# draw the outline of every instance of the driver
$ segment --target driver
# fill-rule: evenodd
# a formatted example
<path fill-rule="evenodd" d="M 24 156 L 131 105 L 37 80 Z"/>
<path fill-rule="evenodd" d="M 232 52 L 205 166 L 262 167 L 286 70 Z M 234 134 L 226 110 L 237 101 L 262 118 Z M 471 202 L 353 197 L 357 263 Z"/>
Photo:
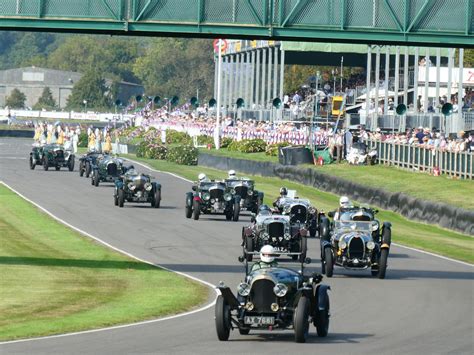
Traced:
<path fill-rule="evenodd" d="M 237 179 L 235 170 L 229 170 L 228 173 L 228 179 Z"/>
<path fill-rule="evenodd" d="M 272 245 L 265 245 L 261 248 L 260 253 L 260 261 L 256 262 L 253 264 L 250 272 L 252 272 L 259 269 L 267 268 L 278 267 L 278 263 L 275 259 L 275 251 Z"/>
<path fill-rule="evenodd" d="M 281 187 L 280 190 L 280 196 L 273 202 L 273 206 L 276 207 L 281 211 L 282 207 L 280 204 L 281 199 L 283 199 L 287 197 L 288 193 L 288 191 L 286 187 Z"/>
<path fill-rule="evenodd" d="M 211 181 L 207 178 L 206 174 L 202 173 L 201 172 L 198 176 L 198 182 L 200 183 L 204 182 L 208 182 Z"/>
<path fill-rule="evenodd" d="M 339 202 L 339 207 L 338 209 L 334 211 L 334 215 L 333 219 L 335 220 L 339 220 L 340 216 L 341 213 L 345 210 L 353 206 L 350 200 L 347 196 L 341 196 Z"/>

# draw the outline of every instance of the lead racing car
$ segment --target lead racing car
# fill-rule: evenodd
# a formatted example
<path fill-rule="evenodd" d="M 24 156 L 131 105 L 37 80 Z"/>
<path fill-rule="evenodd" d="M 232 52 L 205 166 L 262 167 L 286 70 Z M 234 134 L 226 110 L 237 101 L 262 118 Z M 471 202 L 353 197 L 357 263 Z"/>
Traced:
<path fill-rule="evenodd" d="M 187 219 L 193 217 L 194 220 L 198 220 L 201 214 L 224 214 L 227 220 L 238 221 L 240 210 L 240 196 L 235 196 L 226 191 L 226 186 L 225 182 L 217 181 L 202 181 L 192 187 L 193 191 L 186 193 L 186 197 L 185 214 Z"/>
<path fill-rule="evenodd" d="M 252 260 L 254 252 L 259 250 L 264 245 L 270 245 L 283 254 L 290 256 L 293 260 L 297 260 L 299 256 L 303 261 L 306 257 L 307 251 L 307 243 L 308 231 L 304 225 L 292 224 L 289 216 L 274 214 L 268 206 L 262 205 L 257 216 L 252 216 L 252 223 L 248 226 L 242 228 L 242 237 L 243 255 L 248 261 Z"/>
<path fill-rule="evenodd" d="M 245 262 L 245 280 L 238 285 L 236 295 L 221 281 L 217 287 L 220 293 L 216 300 L 215 311 L 215 322 L 218 339 L 222 341 L 228 341 L 230 334 L 230 330 L 237 329 L 241 335 L 247 335 L 251 331 L 259 330 L 294 329 L 295 342 L 304 343 L 308 337 L 311 323 L 315 326 L 318 336 L 323 337 L 327 336 L 329 330 L 330 308 L 328 291 L 330 287 L 321 283 L 322 275 L 314 273 L 310 276 L 304 275 L 303 262 L 299 271 L 279 266 L 273 262 L 266 267 L 253 268 L 249 271 L 248 264 L 244 257 L 238 259 Z M 310 263 L 309 257 L 304 263 Z"/>
<path fill-rule="evenodd" d="M 369 208 L 361 207 L 352 207 L 342 209 L 333 223 L 332 230 L 321 237 L 321 259 L 323 272 L 329 277 L 333 276 L 334 265 L 342 266 L 347 269 L 358 270 L 370 268 L 372 276 L 376 276 L 381 279 L 385 278 L 388 258 L 391 242 L 391 224 L 388 222 L 384 222 L 381 228 L 379 221 L 374 218 L 377 211 Z M 333 213 L 329 213 L 330 217 L 335 215 Z"/>
<path fill-rule="evenodd" d="M 74 171 L 75 157 L 71 150 L 65 149 L 63 145 L 55 144 L 45 144 L 43 145 L 35 145 L 30 153 L 29 162 L 30 169 L 34 170 L 36 165 L 42 165 L 46 172 L 50 167 L 54 167 L 56 170 L 60 170 L 61 167 L 67 167 L 69 171 Z"/>
<path fill-rule="evenodd" d="M 161 185 L 155 181 L 152 181 L 152 176 L 145 174 L 140 174 L 132 167 L 128 169 L 126 173 L 122 175 L 115 181 L 114 198 L 114 202 L 115 206 L 123 207 L 125 202 L 151 203 L 151 207 L 158 208 L 160 207 L 161 197 Z"/>

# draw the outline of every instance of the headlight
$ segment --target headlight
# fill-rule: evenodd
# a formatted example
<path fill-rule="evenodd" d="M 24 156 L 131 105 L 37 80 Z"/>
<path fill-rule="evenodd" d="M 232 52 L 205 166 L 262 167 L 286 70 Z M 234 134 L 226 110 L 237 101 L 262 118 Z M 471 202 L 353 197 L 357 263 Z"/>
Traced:
<path fill-rule="evenodd" d="M 286 295 L 288 290 L 287 286 L 281 283 L 277 283 L 274 287 L 273 290 L 276 296 L 278 297 L 282 297 Z"/>
<path fill-rule="evenodd" d="M 308 210 L 309 213 L 312 214 L 316 213 L 316 209 L 313 207 L 309 207 Z"/>
<path fill-rule="evenodd" d="M 341 249 L 345 249 L 347 246 L 347 244 L 345 240 L 340 240 L 338 246 L 339 244 L 339 248 Z"/>
<path fill-rule="evenodd" d="M 207 200 L 206 201 L 210 199 L 210 194 L 206 192 L 202 195 L 203 200 Z"/>
<path fill-rule="evenodd" d="M 234 188 L 233 188 L 230 190 L 231 194 L 235 194 L 236 192 Z"/>
<path fill-rule="evenodd" d="M 144 186 L 146 190 L 147 191 L 151 191 L 153 186 L 152 185 L 151 183 L 147 182 L 147 184 L 146 182 Z"/>
<path fill-rule="evenodd" d="M 135 189 L 135 185 L 131 182 L 129 182 L 127 186 L 128 186 L 129 189 L 133 191 Z"/>
<path fill-rule="evenodd" d="M 267 240 L 269 239 L 269 234 L 265 232 L 261 234 L 262 239 Z"/>
<path fill-rule="evenodd" d="M 291 235 L 289 233 L 285 233 L 284 236 L 285 240 L 290 240 L 291 239 Z"/>
<path fill-rule="evenodd" d="M 232 195 L 228 193 L 224 194 L 224 200 L 226 201 L 230 201 L 232 199 Z"/>
<path fill-rule="evenodd" d="M 238 294 L 245 297 L 249 295 L 251 289 L 249 284 L 243 282 L 238 285 Z"/>
<path fill-rule="evenodd" d="M 372 231 L 374 231 L 378 230 L 379 226 L 379 223 L 377 221 L 373 221 L 372 224 Z"/>
<path fill-rule="evenodd" d="M 251 196 L 253 195 L 254 191 L 252 190 L 248 190 L 248 195 Z"/>
<path fill-rule="evenodd" d="M 367 249 L 372 250 L 375 248 L 375 243 L 373 241 L 369 241 L 368 243 L 367 241 L 366 247 L 367 245 Z"/>

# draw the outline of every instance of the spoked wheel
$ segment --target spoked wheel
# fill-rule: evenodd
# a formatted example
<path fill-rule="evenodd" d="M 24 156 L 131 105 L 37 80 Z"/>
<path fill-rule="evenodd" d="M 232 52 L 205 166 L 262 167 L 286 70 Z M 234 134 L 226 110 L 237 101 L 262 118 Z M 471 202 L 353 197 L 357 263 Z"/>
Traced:
<path fill-rule="evenodd" d="M 118 205 L 119 207 L 123 207 L 124 205 L 125 196 L 124 195 L 124 191 L 123 189 L 119 189 L 118 192 Z"/>
<path fill-rule="evenodd" d="M 199 201 L 195 201 L 197 200 L 193 201 L 193 218 L 194 220 L 198 220 L 200 215 L 200 205 Z"/>
<path fill-rule="evenodd" d="M 319 236 L 321 240 L 324 240 L 329 241 L 330 237 L 329 236 L 329 228 L 330 230 L 329 223 L 329 219 L 325 217 L 322 217 L 320 222 L 319 231 Z"/>
<path fill-rule="evenodd" d="M 222 295 L 219 295 L 216 300 L 215 313 L 215 322 L 218 339 L 222 341 L 226 341 L 229 339 L 231 323 L 230 316 L 231 318 L 230 311 L 230 306 L 226 302 Z"/>
<path fill-rule="evenodd" d="M 319 337 L 326 337 L 328 333 L 329 329 L 330 309 L 329 301 L 329 297 L 327 297 L 324 306 L 324 310 L 317 310 L 316 313 L 314 320 L 314 326 L 316 327 L 317 333 Z"/>
<path fill-rule="evenodd" d="M 333 275 L 334 264 L 333 263 L 333 255 L 331 249 L 332 248 L 326 247 L 324 250 L 324 254 L 325 272 L 327 277 L 332 277 Z"/>
<path fill-rule="evenodd" d="M 309 330 L 309 323 L 310 303 L 308 298 L 302 295 L 299 300 L 295 311 L 294 320 L 294 325 L 295 341 L 298 343 L 302 343 L 306 342 L 308 336 Z"/>
<path fill-rule="evenodd" d="M 384 279 L 385 277 L 387 265 L 387 262 L 389 250 L 384 248 L 385 249 L 382 249 L 380 253 L 379 264 L 378 272 L 377 277 L 380 279 Z"/>
<path fill-rule="evenodd" d="M 47 156 L 46 155 L 43 159 L 43 167 L 45 171 L 48 171 L 49 167 L 49 164 Z"/>
<path fill-rule="evenodd" d="M 68 166 L 69 171 L 73 171 L 74 169 L 75 163 L 75 159 L 72 157 L 69 159 Z"/>
<path fill-rule="evenodd" d="M 237 202 L 234 203 L 233 214 L 233 221 L 237 221 L 236 222 L 239 220 L 240 210 L 240 204 Z"/>
<path fill-rule="evenodd" d="M 32 157 L 30 155 L 29 163 L 30 169 L 33 170 L 34 170 L 36 165 Z"/>
<path fill-rule="evenodd" d="M 153 202 L 154 202 L 153 206 L 154 208 L 158 208 L 160 207 L 161 197 L 161 190 L 157 189 L 156 188 L 154 195 L 154 197 Z"/>
<path fill-rule="evenodd" d="M 85 165 L 85 174 L 87 178 L 90 176 L 91 170 L 91 166 L 89 162 L 86 162 Z"/>

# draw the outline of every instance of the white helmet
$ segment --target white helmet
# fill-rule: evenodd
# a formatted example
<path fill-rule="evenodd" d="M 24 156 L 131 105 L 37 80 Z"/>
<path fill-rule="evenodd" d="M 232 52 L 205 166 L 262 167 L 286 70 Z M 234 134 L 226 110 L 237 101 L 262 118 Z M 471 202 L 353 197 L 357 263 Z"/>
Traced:
<path fill-rule="evenodd" d="M 339 201 L 340 207 L 349 207 L 350 203 L 350 201 L 348 197 L 346 196 L 341 196 Z"/>
<path fill-rule="evenodd" d="M 269 263 L 273 262 L 275 257 L 274 254 L 275 250 L 274 250 L 273 246 L 269 245 L 265 245 L 261 248 L 260 253 L 260 258 L 262 262 Z"/>
<path fill-rule="evenodd" d="M 228 177 L 230 178 L 234 178 L 236 177 L 236 173 L 235 170 L 229 170 L 228 173 Z"/>
<path fill-rule="evenodd" d="M 201 182 L 205 180 L 207 178 L 205 174 L 204 173 L 200 173 L 198 176 L 199 183 L 200 182 Z"/>

